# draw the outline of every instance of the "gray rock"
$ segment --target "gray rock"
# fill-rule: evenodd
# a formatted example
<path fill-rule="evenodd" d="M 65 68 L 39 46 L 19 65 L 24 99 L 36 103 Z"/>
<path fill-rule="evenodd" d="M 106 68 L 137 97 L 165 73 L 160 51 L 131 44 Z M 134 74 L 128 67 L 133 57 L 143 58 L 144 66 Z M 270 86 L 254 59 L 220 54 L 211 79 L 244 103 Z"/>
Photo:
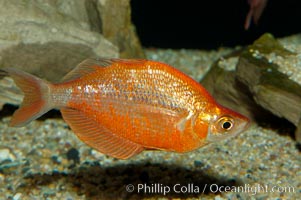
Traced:
<path fill-rule="evenodd" d="M 270 65 L 263 62 L 261 64 L 255 63 L 251 60 L 244 57 L 241 57 L 238 64 L 237 71 L 237 75 L 248 87 L 252 93 L 254 98 L 257 103 L 266 109 L 270 111 L 279 117 L 282 117 L 287 119 L 295 125 L 297 125 L 299 121 L 301 114 L 301 86 L 288 79 L 289 78 L 285 76 Z"/>
<path fill-rule="evenodd" d="M 12 162 L 12 161 L 16 160 L 16 158 L 14 154 L 12 153 L 10 149 L 6 148 L 2 148 L 1 150 L 0 148 L 0 163 L 5 162 L 3 161 L 8 161 Z"/>
<path fill-rule="evenodd" d="M 21 3 L 16 0 L 2 0 L 2 4 L 0 7 L 0 39 L 0 67 L 15 67 L 25 69 L 29 72 L 52 81 L 59 81 L 62 76 L 69 71 L 80 62 L 88 57 L 118 57 L 118 49 L 100 34 L 95 32 L 90 31 L 90 25 L 83 19 L 80 20 L 73 17 L 73 15 L 61 12 L 63 6 L 59 3 L 64 1 L 58 1 L 54 4 L 52 0 L 44 1 L 24 1 Z M 78 1 L 74 1 L 73 7 L 76 7 Z M 85 17 L 84 9 L 80 7 L 83 14 Z"/>
<path fill-rule="evenodd" d="M 65 0 L 51 1 L 53 0 L 38 1 L 30 0 L 21 2 L 17 0 L 0 0 L 0 68 L 7 67 L 11 67 L 18 68 L 53 82 L 59 82 L 63 76 L 83 60 L 89 57 L 119 57 L 119 49 L 102 35 L 96 21 L 92 19 L 97 18 L 98 11 L 96 3 L 92 4 L 97 1 Z M 6 103 L 16 103 L 21 101 L 22 95 L 12 82 L 8 79 L 0 79 L 0 106 Z"/>
<path fill-rule="evenodd" d="M 301 65 L 300 67 L 301 59 L 301 45 L 295 45 L 293 48 L 287 49 L 269 34 L 265 34 L 251 45 L 248 48 L 240 57 L 237 67 L 236 75 L 243 83 L 247 85 L 250 92 L 252 93 L 253 97 L 258 104 L 275 115 L 286 119 L 299 128 L 297 128 L 296 137 L 297 141 L 301 142 L 300 120 L 301 114 Z"/>
<path fill-rule="evenodd" d="M 131 16 L 130 1 L 128 0 L 97 0 L 97 10 L 100 16 L 94 15 L 90 18 L 94 25 L 93 27 L 97 27 L 97 25 L 101 24 L 100 31 L 101 29 L 102 34 L 114 44 L 119 47 L 120 57 L 125 58 L 144 58 L 145 56 L 135 30 L 135 28 L 132 24 L 131 20 Z"/>
<path fill-rule="evenodd" d="M 204 78 L 201 82 L 220 103 L 247 116 L 252 119 L 259 121 L 266 121 L 274 116 L 286 119 L 297 127 L 296 136 L 296 140 L 301 142 L 301 49 L 301 43 L 290 46 L 289 50 L 284 47 L 280 42 L 275 39 L 269 34 L 265 34 L 246 49 L 234 55 L 230 55 L 218 60 Z"/>
<path fill-rule="evenodd" d="M 236 111 L 248 117 L 253 120 L 259 120 L 265 117 L 271 115 L 261 107 L 253 100 L 252 95 L 249 91 L 247 87 L 242 82 L 237 79 L 236 74 L 236 67 L 239 57 L 235 54 L 230 54 L 216 61 L 213 65 L 209 71 L 202 80 L 201 83 L 209 92 L 215 99 L 219 103 L 224 106 Z"/>
<path fill-rule="evenodd" d="M 50 3 L 55 4 L 59 11 L 81 23 L 81 26 L 95 32 L 100 33 L 108 40 L 118 47 L 119 51 L 120 57 L 125 58 L 144 58 L 145 56 L 141 45 L 137 35 L 134 27 L 131 21 L 131 11 L 130 0 L 64 0 L 60 0 L 55 3 L 51 0 Z"/>
<path fill-rule="evenodd" d="M 17 87 L 16 86 L 13 80 L 9 77 L 6 77 L 0 80 L 0 110 L 1 110 L 4 104 L 7 103 L 18 105 L 21 103 L 23 96 L 19 88 Z"/>

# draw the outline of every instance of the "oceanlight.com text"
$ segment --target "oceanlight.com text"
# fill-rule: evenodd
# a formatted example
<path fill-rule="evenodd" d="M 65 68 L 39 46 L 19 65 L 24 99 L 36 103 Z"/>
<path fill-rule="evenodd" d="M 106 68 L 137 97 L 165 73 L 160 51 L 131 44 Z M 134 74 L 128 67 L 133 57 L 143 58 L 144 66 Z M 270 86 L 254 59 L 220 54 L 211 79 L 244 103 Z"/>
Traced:
<path fill-rule="evenodd" d="M 241 186 L 223 186 L 216 184 L 207 184 L 200 186 L 192 183 L 186 184 L 175 184 L 171 186 L 158 183 L 154 183 L 152 184 L 139 184 L 135 185 L 131 184 L 126 185 L 126 191 L 131 193 L 135 192 L 139 194 L 159 194 L 166 195 L 170 193 L 193 194 L 201 194 L 206 192 L 213 193 L 222 193 L 226 192 L 243 193 L 247 193 L 251 195 L 255 195 L 259 193 L 295 193 L 295 188 L 292 186 L 285 186 L 273 185 L 275 186 L 258 184 L 255 185 L 245 184 Z"/>

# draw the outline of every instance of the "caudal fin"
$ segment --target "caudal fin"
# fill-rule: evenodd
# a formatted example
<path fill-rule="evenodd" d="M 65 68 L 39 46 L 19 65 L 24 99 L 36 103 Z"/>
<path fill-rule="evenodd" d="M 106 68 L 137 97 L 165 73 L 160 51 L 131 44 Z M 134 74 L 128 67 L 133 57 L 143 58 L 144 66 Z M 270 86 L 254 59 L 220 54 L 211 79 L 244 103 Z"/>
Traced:
<path fill-rule="evenodd" d="M 27 73 L 17 69 L 11 68 L 6 68 L 4 69 L 0 69 L 7 73 L 13 79 L 17 86 L 21 89 L 24 94 L 23 102 L 20 107 L 13 115 L 12 119 L 10 123 L 11 126 L 19 127 L 25 125 L 31 121 L 39 117 L 51 109 L 51 102 L 49 102 L 49 92 L 50 88 L 48 83 L 39 78 Z"/>

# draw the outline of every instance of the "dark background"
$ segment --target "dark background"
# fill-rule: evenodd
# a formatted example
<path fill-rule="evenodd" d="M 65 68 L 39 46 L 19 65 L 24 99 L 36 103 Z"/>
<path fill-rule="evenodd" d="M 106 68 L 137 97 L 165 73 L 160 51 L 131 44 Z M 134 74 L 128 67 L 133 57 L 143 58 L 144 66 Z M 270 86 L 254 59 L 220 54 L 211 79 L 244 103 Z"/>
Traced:
<path fill-rule="evenodd" d="M 246 16 L 249 10 L 249 6 L 246 0 L 131 0 L 132 12 L 132 19 L 137 31 L 139 37 L 144 47 L 167 48 L 181 48 L 204 49 L 216 49 L 220 47 L 233 47 L 239 45 L 246 45 L 251 43 L 261 35 L 266 32 L 270 32 L 277 37 L 282 37 L 287 36 L 301 32 L 301 0 L 269 0 L 261 17 L 258 25 L 252 24 L 249 30 L 244 30 L 244 24 Z"/>

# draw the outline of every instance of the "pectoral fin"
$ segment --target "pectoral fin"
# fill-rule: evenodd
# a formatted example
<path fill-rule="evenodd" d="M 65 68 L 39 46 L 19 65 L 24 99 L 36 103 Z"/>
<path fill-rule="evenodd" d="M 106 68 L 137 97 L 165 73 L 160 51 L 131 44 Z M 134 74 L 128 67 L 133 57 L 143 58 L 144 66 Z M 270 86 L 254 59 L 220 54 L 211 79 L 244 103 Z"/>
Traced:
<path fill-rule="evenodd" d="M 180 120 L 179 121 L 176 126 L 179 131 L 183 132 L 185 128 L 188 121 L 191 122 L 190 120 L 193 115 L 194 114 L 190 113 L 184 118 L 183 118 Z"/>

